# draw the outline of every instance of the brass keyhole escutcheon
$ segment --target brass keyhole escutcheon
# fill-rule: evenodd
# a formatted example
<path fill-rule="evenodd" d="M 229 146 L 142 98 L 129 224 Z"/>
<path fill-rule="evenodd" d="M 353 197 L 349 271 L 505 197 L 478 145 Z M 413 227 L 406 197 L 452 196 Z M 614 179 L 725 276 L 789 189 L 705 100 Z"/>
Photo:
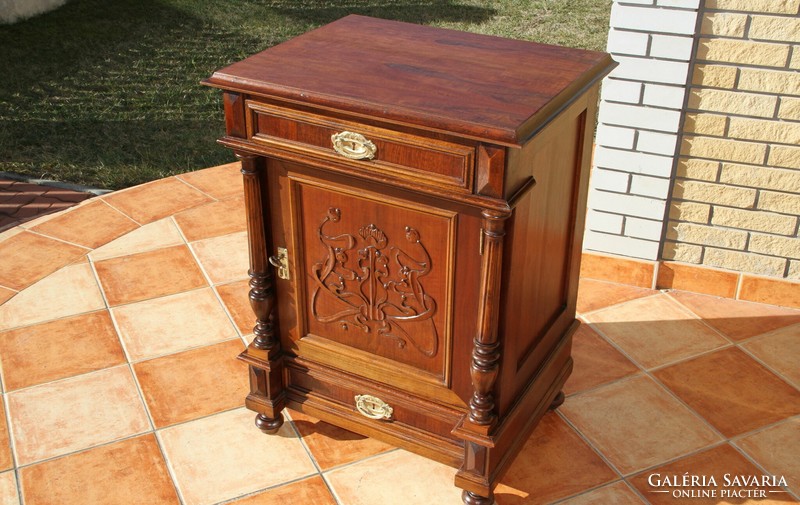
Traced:
<path fill-rule="evenodd" d="M 393 408 L 381 399 L 371 395 L 355 395 L 356 408 L 360 414 L 371 419 L 380 420 L 391 420 L 393 413 Z"/>
<path fill-rule="evenodd" d="M 341 155 L 349 159 L 357 160 L 368 159 L 373 159 L 377 150 L 375 144 L 362 135 L 354 132 L 345 131 L 332 135 L 331 138 L 334 150 Z"/>
<path fill-rule="evenodd" d="M 288 261 L 288 254 L 287 249 L 282 247 L 277 247 L 277 254 L 269 257 L 269 263 L 277 269 L 277 274 L 279 278 L 286 280 L 290 280 Z"/>

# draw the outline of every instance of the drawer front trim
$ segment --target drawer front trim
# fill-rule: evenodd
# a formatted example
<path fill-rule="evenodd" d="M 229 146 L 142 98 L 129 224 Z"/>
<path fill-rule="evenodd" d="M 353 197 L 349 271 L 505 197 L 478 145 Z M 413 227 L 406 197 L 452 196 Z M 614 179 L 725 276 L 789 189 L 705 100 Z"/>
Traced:
<path fill-rule="evenodd" d="M 325 159 L 357 169 L 463 193 L 472 193 L 475 147 L 467 145 L 403 133 L 344 120 L 336 119 L 248 100 L 246 117 L 248 138 L 256 143 L 301 154 Z M 341 154 L 335 149 L 332 137 L 345 132 L 355 133 L 363 137 L 375 150 L 373 158 L 354 159 Z"/>

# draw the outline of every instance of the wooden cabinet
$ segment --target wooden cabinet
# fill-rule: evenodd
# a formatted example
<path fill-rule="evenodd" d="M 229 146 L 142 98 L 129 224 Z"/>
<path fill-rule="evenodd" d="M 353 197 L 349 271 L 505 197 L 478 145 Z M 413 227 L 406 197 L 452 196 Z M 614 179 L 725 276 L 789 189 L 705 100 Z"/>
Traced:
<path fill-rule="evenodd" d="M 599 81 L 614 65 L 606 54 L 530 43 L 355 16 L 349 16 L 215 72 L 205 83 L 223 90 L 227 136 L 219 140 L 241 159 L 248 218 L 251 302 L 257 319 L 252 342 L 240 358 L 249 364 L 251 392 L 245 401 L 263 432 L 275 432 L 283 422 L 281 411 L 286 405 L 358 433 L 379 438 L 458 468 L 455 481 L 468 504 L 490 504 L 495 483 L 546 409 L 563 398 L 559 391 L 571 371 L 571 335 L 576 330 L 575 307 L 588 176 Z"/>

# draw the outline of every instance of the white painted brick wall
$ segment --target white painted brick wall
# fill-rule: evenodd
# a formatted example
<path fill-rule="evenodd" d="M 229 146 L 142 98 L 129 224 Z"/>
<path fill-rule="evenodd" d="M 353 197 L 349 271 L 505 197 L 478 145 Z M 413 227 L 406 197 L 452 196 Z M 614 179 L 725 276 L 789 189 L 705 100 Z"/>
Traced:
<path fill-rule="evenodd" d="M 665 214 L 675 162 L 674 158 L 694 41 L 699 0 L 613 0 L 607 50 L 620 65 L 603 82 L 593 172 L 591 180 L 584 247 L 589 250 L 651 260 L 658 259 L 665 222 Z"/>

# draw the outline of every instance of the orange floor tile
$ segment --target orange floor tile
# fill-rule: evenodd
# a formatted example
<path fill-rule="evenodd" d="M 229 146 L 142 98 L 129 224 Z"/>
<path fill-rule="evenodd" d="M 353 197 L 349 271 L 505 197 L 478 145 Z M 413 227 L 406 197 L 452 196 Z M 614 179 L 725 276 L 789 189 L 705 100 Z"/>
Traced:
<path fill-rule="evenodd" d="M 235 163 L 170 178 L 95 199 L 70 209 L 0 233 L 0 279 L 0 505 L 128 503 L 202 505 L 310 504 L 327 505 L 462 504 L 451 468 L 293 411 L 277 435 L 265 436 L 253 426 L 254 414 L 243 407 L 247 386 L 246 366 L 234 358 L 252 338 L 253 322 L 247 296 L 247 264 L 239 166 Z M 663 292 L 587 279 L 580 284 L 578 308 L 584 324 L 573 339 L 574 373 L 565 387 L 566 401 L 558 410 L 547 414 L 522 448 L 495 492 L 498 505 L 547 504 L 796 503 L 800 492 L 800 311 L 683 292 Z M 719 493 L 742 489 L 724 485 L 724 474 L 781 477 L 777 485 L 748 486 L 757 498 L 723 498 Z M 662 483 L 686 475 L 715 476 L 716 486 L 676 487 Z M 716 498 L 674 498 L 675 492 L 716 492 Z"/>

